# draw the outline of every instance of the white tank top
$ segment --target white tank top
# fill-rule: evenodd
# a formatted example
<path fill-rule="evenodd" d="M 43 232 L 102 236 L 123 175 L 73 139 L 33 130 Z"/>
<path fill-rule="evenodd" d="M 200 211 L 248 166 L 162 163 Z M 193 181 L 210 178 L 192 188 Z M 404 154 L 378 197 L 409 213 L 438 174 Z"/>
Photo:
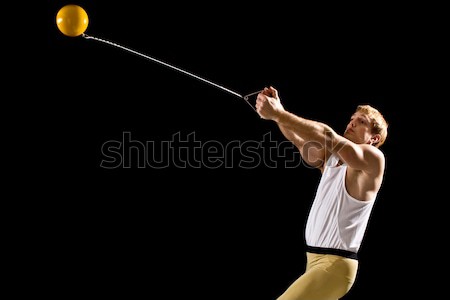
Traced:
<path fill-rule="evenodd" d="M 345 163 L 337 167 L 338 159 L 334 154 L 328 160 L 326 164 L 306 223 L 305 234 L 306 243 L 308 246 L 338 249 L 349 251 L 357 253 L 361 245 L 371 212 L 374 204 L 375 198 L 368 201 L 362 201 L 354 198 L 348 194 L 345 185 L 345 181 L 347 166 Z"/>

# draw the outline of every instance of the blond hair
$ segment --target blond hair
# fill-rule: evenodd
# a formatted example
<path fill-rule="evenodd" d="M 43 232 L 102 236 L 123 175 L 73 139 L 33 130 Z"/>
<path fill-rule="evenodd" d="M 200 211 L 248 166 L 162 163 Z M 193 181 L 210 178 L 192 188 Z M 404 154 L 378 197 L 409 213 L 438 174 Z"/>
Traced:
<path fill-rule="evenodd" d="M 387 137 L 387 134 L 388 124 L 383 115 L 375 108 L 369 105 L 365 104 L 366 105 L 358 105 L 356 111 L 356 112 L 360 112 L 368 116 L 371 122 L 371 127 L 373 135 L 374 134 L 378 134 L 380 135 L 380 139 L 378 143 L 373 145 L 378 148 L 382 145 L 383 145 Z"/>

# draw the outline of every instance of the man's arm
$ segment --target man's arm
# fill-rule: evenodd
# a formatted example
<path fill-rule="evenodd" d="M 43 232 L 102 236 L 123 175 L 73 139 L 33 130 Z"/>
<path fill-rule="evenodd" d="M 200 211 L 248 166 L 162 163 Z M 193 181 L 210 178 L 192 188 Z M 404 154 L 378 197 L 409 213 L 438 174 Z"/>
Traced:
<path fill-rule="evenodd" d="M 297 147 L 304 161 L 310 166 L 321 169 L 326 159 L 326 153 L 325 148 L 323 145 L 323 140 L 314 139 L 300 131 L 293 125 L 296 122 L 285 121 L 287 122 L 276 122 L 283 135 Z M 256 107 L 258 112 L 262 118 L 269 119 L 271 118 L 267 115 L 277 111 L 282 112 L 286 112 L 281 104 L 277 90 L 272 87 L 266 88 L 258 95 Z M 260 111 L 262 108 L 261 102 L 267 100 L 272 101 L 273 111 L 262 115 Z M 293 114 L 289 113 L 287 114 L 293 118 L 299 118 Z M 306 121 L 310 122 L 313 127 L 314 123 L 312 121 L 304 119 Z"/>
<path fill-rule="evenodd" d="M 303 157 L 307 162 L 311 161 L 317 165 L 318 160 L 324 162 L 331 153 L 335 153 L 350 167 L 359 170 L 363 170 L 369 173 L 378 172 L 384 163 L 384 158 L 380 150 L 370 145 L 360 145 L 352 142 L 337 133 L 329 126 L 323 123 L 303 118 L 285 110 L 281 104 L 277 93 L 275 89 L 269 88 L 258 95 L 256 107 L 258 112 L 262 118 L 275 121 L 286 136 L 294 137 L 294 142 L 301 152 Z"/>
<path fill-rule="evenodd" d="M 382 170 L 384 163 L 384 156 L 381 151 L 377 148 L 368 144 L 357 144 L 338 134 L 330 127 L 323 123 L 302 118 L 286 111 L 280 111 L 274 118 L 278 125 L 290 131 L 292 135 L 298 136 L 298 139 L 303 140 L 303 151 L 312 149 L 308 149 L 306 141 L 314 145 L 321 145 L 314 148 L 321 150 L 319 153 L 324 153 L 326 158 L 331 153 L 335 154 L 351 168 L 369 173 L 377 174 Z M 308 155 L 303 154 L 302 156 L 308 157 Z M 314 153 L 318 151 L 307 151 Z"/>
<path fill-rule="evenodd" d="M 293 130 L 278 123 L 277 124 L 283 135 L 296 146 L 300 153 L 302 158 L 308 165 L 316 168 L 320 168 L 323 166 L 324 162 L 325 153 L 324 148 L 320 143 L 311 142 L 307 142 L 293 131 Z"/>

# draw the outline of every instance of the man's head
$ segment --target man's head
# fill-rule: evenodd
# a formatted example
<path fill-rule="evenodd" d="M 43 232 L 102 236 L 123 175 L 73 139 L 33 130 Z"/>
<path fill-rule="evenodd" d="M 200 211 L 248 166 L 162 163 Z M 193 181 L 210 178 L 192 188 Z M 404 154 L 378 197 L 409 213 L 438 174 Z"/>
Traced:
<path fill-rule="evenodd" d="M 383 145 L 387 137 L 388 124 L 381 113 L 376 109 L 369 105 L 358 105 L 347 126 L 344 135 L 345 137 L 356 143 L 365 144 L 370 144 L 378 148 Z"/>

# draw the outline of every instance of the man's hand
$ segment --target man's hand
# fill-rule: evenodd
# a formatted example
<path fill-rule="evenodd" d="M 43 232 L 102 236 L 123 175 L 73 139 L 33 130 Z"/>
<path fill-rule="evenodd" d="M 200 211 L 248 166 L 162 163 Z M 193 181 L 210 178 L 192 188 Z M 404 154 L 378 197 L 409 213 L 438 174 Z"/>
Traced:
<path fill-rule="evenodd" d="M 256 101 L 256 110 L 260 117 L 264 119 L 277 121 L 279 114 L 284 111 L 284 107 L 282 105 L 276 89 L 272 87 L 265 87 L 258 95 Z"/>

